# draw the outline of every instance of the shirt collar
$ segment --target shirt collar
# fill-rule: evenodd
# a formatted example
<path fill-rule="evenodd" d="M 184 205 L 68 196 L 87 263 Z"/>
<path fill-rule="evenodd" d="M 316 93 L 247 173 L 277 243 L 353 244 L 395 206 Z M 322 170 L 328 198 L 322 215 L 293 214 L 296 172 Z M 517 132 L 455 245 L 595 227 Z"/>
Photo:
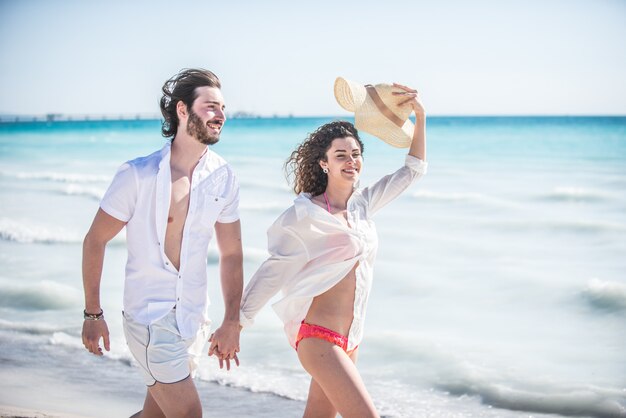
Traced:
<path fill-rule="evenodd" d="M 171 142 L 167 142 L 162 148 L 160 152 L 161 159 L 159 163 L 159 172 L 165 167 L 169 168 L 169 164 L 171 159 Z M 213 153 L 207 145 L 205 152 L 201 158 L 198 163 L 197 168 L 204 169 L 209 159 L 209 154 Z"/>
<path fill-rule="evenodd" d="M 317 205 L 311 201 L 312 195 L 309 193 L 301 192 L 294 201 L 294 206 L 298 220 L 300 220 L 307 216 L 315 216 L 315 213 L 320 213 L 313 207 Z M 348 205 L 362 193 L 361 189 L 355 189 L 348 201 Z"/>
<path fill-rule="evenodd" d="M 294 205 L 298 221 L 310 214 L 309 210 L 312 204 L 311 199 L 311 194 L 309 193 L 301 192 L 294 201 Z"/>
<path fill-rule="evenodd" d="M 200 159 L 196 167 L 198 169 L 205 169 L 209 161 L 209 155 L 213 153 L 209 148 L 208 144 L 204 153 Z"/>
<path fill-rule="evenodd" d="M 159 171 L 160 171 L 165 167 L 169 167 L 171 152 L 171 144 L 169 141 L 168 143 L 164 145 L 160 152 L 161 159 L 159 163 Z"/>

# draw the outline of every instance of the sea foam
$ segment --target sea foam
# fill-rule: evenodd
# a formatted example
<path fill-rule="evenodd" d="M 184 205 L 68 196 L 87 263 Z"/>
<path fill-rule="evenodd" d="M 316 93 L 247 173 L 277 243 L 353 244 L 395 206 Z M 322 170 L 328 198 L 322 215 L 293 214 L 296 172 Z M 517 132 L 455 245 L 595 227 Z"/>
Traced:
<path fill-rule="evenodd" d="M 99 201 L 101 200 L 105 192 L 104 188 L 91 187 L 78 185 L 79 184 L 70 184 L 59 191 L 65 195 L 87 197 Z"/>
<path fill-rule="evenodd" d="M 0 319 L 0 330 L 4 330 L 15 331 L 26 334 L 35 335 L 51 335 L 54 333 L 62 330 L 62 326 L 39 322 L 34 323 L 32 322 L 19 322 Z"/>
<path fill-rule="evenodd" d="M 307 399 L 309 377 L 304 371 L 299 369 L 281 370 L 278 368 L 260 368 L 250 365 L 240 368 L 233 369 L 229 372 L 224 369 L 219 369 L 216 361 L 210 361 L 203 364 L 198 373 L 198 377 L 203 380 L 215 382 L 221 385 L 245 389 L 251 392 L 264 393 L 269 393 L 290 399 L 303 401 Z"/>
<path fill-rule="evenodd" d="M 501 220 L 499 219 L 480 222 L 486 227 L 495 228 L 501 231 L 526 231 L 530 230 L 574 233 L 587 234 L 593 234 L 619 232 L 626 232 L 626 224 L 621 222 L 582 218 L 578 219 L 570 219 L 555 218 L 551 219 L 530 219 L 526 220 L 522 219 Z"/>
<path fill-rule="evenodd" d="M 405 365 L 401 373 L 410 373 L 414 370 L 421 380 L 426 380 L 442 393 L 447 393 L 457 397 L 477 397 L 483 405 L 513 411 L 522 411 L 526 413 L 558 414 L 568 416 L 591 416 L 604 418 L 625 417 L 626 393 L 618 389 L 601 387 L 589 384 L 571 384 L 540 377 L 526 376 L 500 369 L 494 369 L 471 363 L 461 355 L 439 345 L 430 344 L 422 337 L 409 337 L 405 334 L 386 331 L 375 334 L 368 342 L 376 351 L 388 352 L 389 341 L 404 341 L 395 350 L 395 361 L 402 361 Z"/>
<path fill-rule="evenodd" d="M 583 297 L 593 306 L 603 310 L 612 311 L 626 311 L 626 284 L 610 281 L 605 281 L 595 278 L 589 281 L 582 293 Z"/>
<path fill-rule="evenodd" d="M 421 200 L 436 202 L 452 202 L 474 203 L 487 206 L 508 207 L 520 207 L 521 205 L 513 201 L 508 200 L 480 193 L 472 192 L 444 192 L 425 190 L 420 190 L 410 194 L 411 197 Z"/>
<path fill-rule="evenodd" d="M 541 196 L 544 200 L 561 201 L 569 201 L 592 202 L 607 200 L 618 198 L 618 195 L 606 191 L 579 187 L 556 187 L 549 193 Z"/>
<path fill-rule="evenodd" d="M 15 284 L 4 281 L 0 282 L 0 305 L 16 309 L 25 310 L 54 310 L 80 306 L 82 302 L 82 293 L 77 289 L 60 283 L 47 280 L 43 280 L 32 284 Z"/>
<path fill-rule="evenodd" d="M 571 388 L 547 387 L 539 391 L 531 391 L 519 389 L 514 389 L 505 385 L 491 382 L 476 380 L 466 380 L 439 386 L 456 396 L 467 395 L 479 396 L 484 403 L 494 407 L 518 411 L 565 415 L 570 416 L 591 416 L 601 418 L 614 418 L 626 416 L 626 410 L 618 399 L 625 400 L 622 393 L 606 393 L 610 391 L 591 387 Z"/>
<path fill-rule="evenodd" d="M 70 243 L 80 243 L 83 239 L 77 234 L 58 227 L 53 227 L 30 224 L 5 218 L 0 218 L 0 239 L 10 241 L 21 243 L 43 243 L 47 244 Z"/>
<path fill-rule="evenodd" d="M 37 223 L 20 221 L 8 218 L 0 218 L 0 240 L 10 241 L 23 244 L 35 243 L 44 244 L 77 244 L 82 243 L 84 235 L 59 227 L 46 225 L 42 225 Z M 125 243 L 125 234 L 120 233 L 110 241 L 109 245 L 119 245 Z"/>
<path fill-rule="evenodd" d="M 26 180 L 39 180 L 59 182 L 75 183 L 111 182 L 111 176 L 79 173 L 42 172 L 20 172 L 16 173 L 4 172 L 0 172 L 0 176 L 9 177 Z"/>
<path fill-rule="evenodd" d="M 129 350 L 127 345 L 123 339 L 111 338 L 110 345 L 111 350 L 106 352 L 102 346 L 106 359 L 117 361 L 127 366 L 136 365 L 136 362 Z M 81 337 L 71 335 L 65 332 L 60 331 L 53 333 L 48 342 L 53 345 L 63 347 L 70 350 L 77 350 L 81 351 L 85 350 Z"/>

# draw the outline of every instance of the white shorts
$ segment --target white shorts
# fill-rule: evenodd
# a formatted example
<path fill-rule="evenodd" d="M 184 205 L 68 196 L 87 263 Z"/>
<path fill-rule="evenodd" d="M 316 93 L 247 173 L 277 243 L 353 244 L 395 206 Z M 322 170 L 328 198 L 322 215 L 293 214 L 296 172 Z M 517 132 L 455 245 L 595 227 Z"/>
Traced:
<path fill-rule="evenodd" d="M 194 376 L 200 360 L 204 352 L 204 348 L 209 336 L 209 323 L 201 325 L 195 337 L 190 339 L 183 339 L 180 335 L 176 321 L 176 313 L 175 308 L 164 317 L 147 326 L 136 322 L 124 312 L 124 331 L 129 349 L 133 356 L 138 362 L 143 373 L 146 386 L 153 386 L 156 382 L 163 383 L 175 383 L 183 380 L 189 376 Z"/>

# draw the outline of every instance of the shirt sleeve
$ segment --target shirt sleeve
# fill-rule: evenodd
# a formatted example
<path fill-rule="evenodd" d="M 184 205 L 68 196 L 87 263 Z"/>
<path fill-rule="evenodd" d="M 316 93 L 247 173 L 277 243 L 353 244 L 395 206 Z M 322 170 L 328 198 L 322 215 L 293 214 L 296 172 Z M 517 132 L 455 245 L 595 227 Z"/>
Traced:
<path fill-rule="evenodd" d="M 363 189 L 362 194 L 368 205 L 368 212 L 372 215 L 397 197 L 414 182 L 426 174 L 428 163 L 411 155 L 407 155 L 405 161 L 405 165 L 393 173 L 382 178 L 372 185 Z"/>
<path fill-rule="evenodd" d="M 108 214 L 117 219 L 123 222 L 128 222 L 131 218 L 134 212 L 137 198 L 138 184 L 135 172 L 133 166 L 127 162 L 118 169 L 110 185 L 100 203 L 100 208 Z"/>
<path fill-rule="evenodd" d="M 251 279 L 243 293 L 240 316 L 240 324 L 245 327 L 253 324 L 255 316 L 268 301 L 281 289 L 288 279 L 295 277 L 308 261 L 308 254 L 304 245 L 300 238 L 287 230 L 277 222 L 268 230 L 268 249 L 270 256 L 260 267 Z"/>
<path fill-rule="evenodd" d="M 231 180 L 229 188 L 230 192 L 227 197 L 227 200 L 224 206 L 217 219 L 217 222 L 222 223 L 231 223 L 236 221 L 240 219 L 239 210 L 239 184 L 237 179 L 233 172 L 231 175 Z"/>

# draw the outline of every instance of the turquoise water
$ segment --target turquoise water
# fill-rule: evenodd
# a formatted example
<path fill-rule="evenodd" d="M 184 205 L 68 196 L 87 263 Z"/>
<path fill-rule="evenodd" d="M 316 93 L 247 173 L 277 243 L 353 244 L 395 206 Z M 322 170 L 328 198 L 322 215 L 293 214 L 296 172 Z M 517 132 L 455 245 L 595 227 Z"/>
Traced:
<path fill-rule="evenodd" d="M 378 408 L 387 417 L 535 417 L 543 415 L 616 417 L 626 415 L 626 371 L 624 367 L 626 310 L 626 118 L 622 117 L 432 117 L 427 122 L 429 174 L 377 216 L 380 245 L 359 367 Z M 80 343 L 82 289 L 80 272 L 81 242 L 113 173 L 123 161 L 152 152 L 163 144 L 158 120 L 0 124 L 0 336 L 7 352 L 19 352 L 39 341 L 43 346 L 79 358 L 87 355 Z M 230 119 L 215 150 L 231 162 L 240 179 L 246 280 L 266 256 L 265 229 L 294 199 L 282 174 L 282 164 L 296 144 L 315 128 L 333 118 Z M 305 399 L 308 381 L 269 306 L 262 311 L 256 325 L 242 335 L 242 368 L 227 374 L 206 358 L 200 378 L 224 386 L 277 395 L 299 402 Z M 124 237 L 122 233 L 109 245 L 103 279 L 103 304 L 106 312 L 120 311 L 125 257 Z M 365 134 L 365 169 L 361 182 L 364 186 L 401 165 L 405 151 L 392 148 Z M 121 377 L 135 373 L 123 340 L 120 319 L 112 315 L 108 322 L 113 336 L 113 351 L 107 358 L 108 372 Z M 211 285 L 211 316 L 218 322 L 222 311 L 214 246 L 207 263 Z M 30 365 L 53 372 L 63 366 L 42 355 Z M 99 367 L 88 361 L 79 364 L 89 374 Z M 251 417 L 260 399 L 249 395 Z"/>

